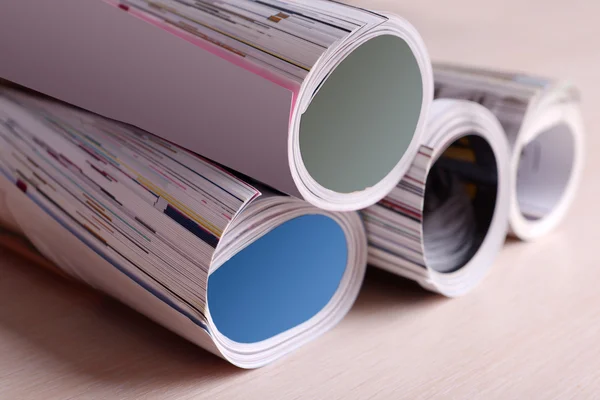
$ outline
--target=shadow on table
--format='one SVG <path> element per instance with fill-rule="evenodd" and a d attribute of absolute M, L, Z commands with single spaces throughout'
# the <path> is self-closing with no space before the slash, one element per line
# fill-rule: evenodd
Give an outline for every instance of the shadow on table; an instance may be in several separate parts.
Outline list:
<path fill-rule="evenodd" d="M 434 306 L 444 306 L 450 299 L 439 294 L 428 291 L 412 280 L 406 279 L 383 270 L 370 266 L 368 269 L 363 287 L 355 305 L 349 314 L 349 318 L 369 318 L 369 316 L 384 313 L 394 316 L 399 316 L 403 313 L 414 312 Z M 507 237 L 505 243 L 503 251 L 521 252 L 527 244 L 513 237 Z"/>
<path fill-rule="evenodd" d="M 216 383 L 223 378 L 244 373 L 244 371 L 199 348 L 116 301 L 75 282 L 71 282 L 28 264 L 11 254 L 0 250 L 0 335 L 14 334 L 21 355 L 23 345 L 32 358 L 52 358 L 52 365 L 74 371 L 79 374 L 91 375 L 95 380 L 116 382 L 127 386 L 152 382 L 152 386 L 192 383 L 197 384 L 207 380 Z"/>
<path fill-rule="evenodd" d="M 364 283 L 356 303 L 350 313 L 353 317 L 359 315 L 376 313 L 377 312 L 395 310 L 399 308 L 416 308 L 421 307 L 427 304 L 443 301 L 445 298 L 439 294 L 433 293 L 423 288 L 415 282 L 398 276 L 383 270 L 369 266 L 366 275 Z"/>
<path fill-rule="evenodd" d="M 67 280 L 37 267 L 5 251 L 0 250 L 0 335 L 14 334 L 32 357 L 52 358 L 52 363 L 76 373 L 90 376 L 94 381 L 109 382 L 130 387 L 152 386 L 156 388 L 190 384 L 196 386 L 209 381 L 211 386 L 245 375 L 247 371 L 242 370 L 188 342 L 118 302 L 77 282 Z M 416 309 L 432 302 L 444 301 L 443 297 L 426 291 L 413 282 L 374 268 L 369 268 L 365 282 L 358 299 L 348 317 L 366 322 L 376 313 L 398 314 L 401 309 Z"/>

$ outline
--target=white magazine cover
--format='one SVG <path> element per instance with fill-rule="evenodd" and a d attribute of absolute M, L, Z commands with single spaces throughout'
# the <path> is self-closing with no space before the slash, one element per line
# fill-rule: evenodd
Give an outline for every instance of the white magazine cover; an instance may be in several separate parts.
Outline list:
<path fill-rule="evenodd" d="M 110 118 L 132 124 L 291 195 L 302 198 L 323 209 L 338 211 L 357 210 L 373 204 L 388 194 L 407 170 L 418 148 L 433 93 L 433 78 L 429 57 L 421 37 L 411 24 L 397 16 L 324 0 L 56 0 L 48 3 L 32 0 L 4 0 L 0 14 L 0 51 L 3 55 L 0 77 Z"/>

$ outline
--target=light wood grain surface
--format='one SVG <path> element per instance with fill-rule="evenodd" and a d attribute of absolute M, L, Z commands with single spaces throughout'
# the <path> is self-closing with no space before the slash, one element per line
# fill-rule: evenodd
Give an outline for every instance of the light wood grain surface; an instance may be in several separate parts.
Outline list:
<path fill-rule="evenodd" d="M 370 271 L 356 306 L 337 328 L 289 357 L 257 371 L 242 371 L 190 344 L 117 303 L 95 295 L 7 253 L 0 252 L 0 399 L 118 399 L 122 398 L 211 399 L 326 399 L 473 398 L 498 399 L 598 398 L 600 394 L 600 256 L 599 167 L 600 73 L 600 2 L 584 0 L 456 0 L 452 1 L 358 0 L 354 4 L 395 11 L 411 20 L 423 34 L 433 59 L 536 72 L 550 76 L 570 77 L 583 89 L 585 121 L 588 129 L 587 162 L 584 181 L 569 219 L 553 234 L 536 243 L 509 242 L 485 282 L 472 294 L 452 301 L 425 292 L 414 284 L 382 272 Z"/>

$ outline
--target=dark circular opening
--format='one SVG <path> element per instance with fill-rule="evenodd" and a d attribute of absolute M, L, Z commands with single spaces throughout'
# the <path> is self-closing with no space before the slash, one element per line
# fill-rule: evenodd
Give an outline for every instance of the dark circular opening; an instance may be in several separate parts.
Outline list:
<path fill-rule="evenodd" d="M 423 233 L 425 257 L 428 267 L 438 272 L 448 273 L 460 269 L 475 255 L 487 234 L 494 215 L 498 186 L 498 173 L 495 155 L 488 142 L 482 137 L 475 135 L 468 135 L 457 140 L 448 147 L 435 162 L 428 174 L 425 191 L 423 219 Z"/>

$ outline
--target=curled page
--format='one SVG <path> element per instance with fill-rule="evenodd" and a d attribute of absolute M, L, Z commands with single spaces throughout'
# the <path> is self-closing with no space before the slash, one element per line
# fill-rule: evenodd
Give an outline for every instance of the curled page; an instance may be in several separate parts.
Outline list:
<path fill-rule="evenodd" d="M 373 265 L 416 281 L 424 287 L 447 296 L 458 296 L 467 293 L 483 279 L 501 248 L 506 236 L 509 206 L 509 192 L 508 143 L 498 120 L 485 108 L 472 102 L 457 100 L 435 100 L 432 106 L 423 143 L 408 172 L 389 196 L 362 212 L 369 242 L 369 263 Z"/>
<path fill-rule="evenodd" d="M 511 234 L 523 240 L 531 240 L 546 234 L 558 225 L 564 217 L 573 199 L 582 174 L 584 153 L 584 130 L 580 108 L 579 93 L 574 86 L 566 82 L 556 82 L 542 78 L 513 73 L 504 73 L 439 64 L 435 66 L 436 98 L 459 98 L 478 102 L 493 112 L 503 126 L 511 147 L 511 188 L 512 194 L 509 218 Z"/>
<path fill-rule="evenodd" d="M 331 328 L 346 314 L 356 297 L 364 275 L 367 254 L 365 233 L 357 213 L 333 213 L 316 208 L 301 200 L 274 192 L 256 182 L 249 182 L 230 171 L 139 129 L 55 102 L 14 91 L 4 90 L 0 94 L 0 186 L 3 220 L 9 220 L 41 253 L 67 273 L 118 299 L 182 336 L 241 367 L 252 368 L 271 362 Z"/>
<path fill-rule="evenodd" d="M 7 0 L 0 15 L 0 76 L 9 80 L 112 119 L 132 124 L 293 196 L 301 197 L 320 208 L 336 211 L 357 210 L 376 203 L 388 193 L 407 170 L 416 153 L 434 88 L 430 60 L 420 35 L 409 23 L 398 17 L 323 0 L 292 1 L 288 0 L 56 0 L 48 3 L 31 0 Z"/>

